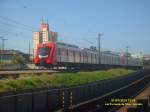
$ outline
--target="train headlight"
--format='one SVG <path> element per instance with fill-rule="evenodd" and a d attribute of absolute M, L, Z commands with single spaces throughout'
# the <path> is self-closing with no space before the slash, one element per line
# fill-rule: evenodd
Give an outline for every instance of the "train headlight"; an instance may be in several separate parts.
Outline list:
<path fill-rule="evenodd" d="M 49 56 L 47 55 L 38 55 L 40 59 L 41 58 L 47 58 Z"/>

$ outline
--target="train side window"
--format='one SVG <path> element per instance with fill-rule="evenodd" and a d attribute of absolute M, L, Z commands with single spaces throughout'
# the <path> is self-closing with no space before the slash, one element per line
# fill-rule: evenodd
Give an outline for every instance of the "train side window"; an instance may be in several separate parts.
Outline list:
<path fill-rule="evenodd" d="M 107 65 L 109 62 L 109 58 L 110 57 L 106 56 L 106 61 Z"/>
<path fill-rule="evenodd" d="M 97 64 L 97 55 L 95 53 L 95 61 Z"/>
<path fill-rule="evenodd" d="M 103 59 L 104 63 L 106 63 L 105 59 L 105 55 L 103 55 Z"/>
<path fill-rule="evenodd" d="M 85 61 L 86 64 L 88 61 L 88 56 L 86 51 L 84 55 Z"/>
<path fill-rule="evenodd" d="M 73 53 L 74 62 L 76 62 L 76 56 L 74 55 L 76 55 L 74 50 Z"/>
<path fill-rule="evenodd" d="M 111 64 L 111 58 L 112 57 L 108 56 L 108 64 Z"/>
<path fill-rule="evenodd" d="M 61 55 L 61 50 L 62 49 L 58 48 L 58 54 Z"/>
<path fill-rule="evenodd" d="M 75 58 L 75 51 L 73 51 L 73 55 Z"/>
<path fill-rule="evenodd" d="M 81 52 L 79 50 L 79 59 L 81 63 Z"/>
<path fill-rule="evenodd" d="M 68 49 L 66 49 L 66 53 L 68 57 Z"/>
<path fill-rule="evenodd" d="M 81 56 L 81 52 L 79 52 L 80 58 Z"/>
<path fill-rule="evenodd" d="M 92 52 L 91 54 L 91 64 L 92 62 Z"/>

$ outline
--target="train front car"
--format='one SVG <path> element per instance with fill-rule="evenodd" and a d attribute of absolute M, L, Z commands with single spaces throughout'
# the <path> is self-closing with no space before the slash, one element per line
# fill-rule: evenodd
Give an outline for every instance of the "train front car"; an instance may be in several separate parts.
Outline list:
<path fill-rule="evenodd" d="M 56 44 L 54 43 L 49 43 L 45 44 L 38 44 L 36 51 L 35 49 L 34 59 L 34 63 L 39 66 L 43 66 L 47 67 L 52 66 L 57 64 L 56 51 Z"/>

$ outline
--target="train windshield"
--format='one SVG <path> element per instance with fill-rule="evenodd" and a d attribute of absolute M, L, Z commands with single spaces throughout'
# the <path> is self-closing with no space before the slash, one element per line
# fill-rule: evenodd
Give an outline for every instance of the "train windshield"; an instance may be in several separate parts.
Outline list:
<path fill-rule="evenodd" d="M 48 56 L 50 52 L 50 48 L 46 47 L 42 48 L 38 48 L 38 56 L 41 57 L 48 57 Z"/>

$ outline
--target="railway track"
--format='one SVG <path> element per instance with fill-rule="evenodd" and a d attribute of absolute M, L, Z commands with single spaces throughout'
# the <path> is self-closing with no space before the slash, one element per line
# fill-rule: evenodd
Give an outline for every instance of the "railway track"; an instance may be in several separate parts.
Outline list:
<path fill-rule="evenodd" d="M 24 70 L 6 70 L 0 71 L 0 75 L 4 75 L 2 74 L 6 75 L 11 74 L 21 74 L 34 73 L 53 73 L 58 71 L 54 70 L 50 70 L 40 69 L 41 70 L 35 69 L 24 69 L 26 70 L 22 69 Z"/>
<path fill-rule="evenodd" d="M 14 77 L 18 77 L 20 75 L 27 74 L 31 75 L 29 74 L 39 74 L 46 73 L 50 74 L 60 72 L 56 70 L 41 69 L 26 69 L 16 70 L 18 69 L 14 70 L 7 69 L 5 70 L 0 70 L 0 79 L 3 78 L 10 76 Z"/>
<path fill-rule="evenodd" d="M 26 75 L 35 74 L 39 75 L 44 73 L 53 74 L 51 73 L 65 72 L 76 72 L 80 70 L 70 69 L 61 69 L 63 68 L 59 69 L 49 69 L 43 68 L 45 69 L 12 69 L 14 70 L 10 69 L 6 69 L 0 70 L 0 79 L 10 76 L 14 77 L 15 78 L 19 76 L 20 75 Z"/>
<path fill-rule="evenodd" d="M 64 111 L 65 112 L 114 112 L 120 108 L 122 106 L 118 106 L 118 105 L 114 103 L 113 105 L 112 100 L 113 99 L 128 99 L 132 98 L 131 99 L 138 95 L 145 87 L 146 89 L 147 84 L 149 84 L 150 80 L 150 74 L 149 74 L 133 82 L 132 83 L 125 86 L 116 90 L 110 92 L 106 94 L 96 98 L 83 102 L 80 103 L 75 105 L 72 105 L 68 108 L 63 109 Z"/>
<path fill-rule="evenodd" d="M 86 71 L 94 71 L 99 69 L 86 69 L 88 68 L 83 69 L 79 69 L 73 68 L 74 67 L 67 69 L 69 68 L 62 67 L 56 68 L 58 67 L 55 68 L 48 68 L 50 69 L 46 68 L 42 68 L 30 69 L 0 69 L 0 79 L 10 76 L 14 77 L 15 78 L 19 76 L 20 75 L 24 75 L 24 74 L 28 75 L 33 74 L 39 74 L 39 75 L 44 73 L 53 74 L 51 73 L 66 72 L 71 72 Z"/>

